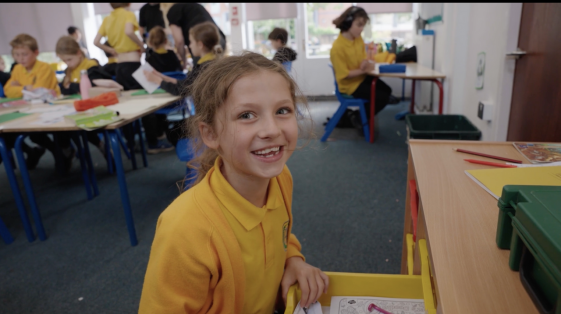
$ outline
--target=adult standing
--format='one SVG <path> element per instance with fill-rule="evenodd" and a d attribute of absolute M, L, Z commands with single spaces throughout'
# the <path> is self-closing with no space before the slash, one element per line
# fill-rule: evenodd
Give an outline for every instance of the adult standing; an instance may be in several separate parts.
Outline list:
<path fill-rule="evenodd" d="M 89 59 L 90 57 L 87 47 L 84 43 L 82 39 L 83 39 L 81 31 L 76 27 L 74 26 L 70 26 L 67 30 L 68 34 L 75 39 L 78 43 L 85 57 Z"/>
<path fill-rule="evenodd" d="M 139 30 L 145 43 L 148 35 L 148 34 L 152 28 L 156 26 L 160 26 L 165 29 L 166 27 L 163 15 L 160 9 L 160 3 L 147 3 L 140 9 L 139 14 Z"/>
<path fill-rule="evenodd" d="M 365 45 L 361 35 L 364 28 L 369 19 L 368 15 L 364 9 L 356 6 L 351 6 L 332 22 L 336 27 L 340 29 L 340 34 L 334 42 L 330 54 L 330 59 L 333 65 L 337 82 L 341 93 L 351 95 L 356 98 L 366 99 L 370 100 L 372 81 L 373 77 L 366 74 L 374 69 L 374 63 L 366 59 L 366 54 Z M 387 84 L 378 78 L 376 85 L 375 114 L 382 110 L 389 102 L 392 90 Z M 350 122 L 356 127 L 362 130 L 362 125 L 359 112 L 355 111 L 350 116 Z M 370 117 L 370 104 L 365 106 L 367 117 Z"/>
<path fill-rule="evenodd" d="M 202 5 L 195 3 L 174 3 L 167 11 L 166 17 L 175 43 L 175 46 L 180 57 L 185 68 L 186 64 L 185 46 L 189 46 L 189 32 L 190 28 L 198 24 L 209 21 L 215 24 L 219 31 L 220 37 L 220 44 L 225 51 L 226 46 L 226 39 L 224 34 L 216 24 L 211 16 Z M 194 64 L 196 64 L 199 58 L 197 57 L 193 57 Z M 162 12 L 166 13 L 165 9 L 163 8 Z M 190 49 L 189 47 L 190 54 L 193 55 Z"/>

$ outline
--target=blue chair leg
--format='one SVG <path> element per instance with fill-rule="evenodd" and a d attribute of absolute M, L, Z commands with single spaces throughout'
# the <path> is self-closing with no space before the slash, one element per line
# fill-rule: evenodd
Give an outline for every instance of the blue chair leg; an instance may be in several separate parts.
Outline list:
<path fill-rule="evenodd" d="M 0 135 L 0 154 L 4 162 L 4 165 L 10 186 L 11 187 L 16 204 L 27 238 L 29 242 L 33 242 L 35 238 L 24 204 L 17 180 L 16 179 L 12 163 L 13 156 L 10 149 L 6 145 L 3 138 Z M 20 164 L 20 168 L 25 165 L 25 160 L 22 164 L 24 165 Z"/>
<path fill-rule="evenodd" d="M 401 101 L 404 101 L 405 100 L 404 96 L 405 92 L 405 79 L 402 79 L 402 94 Z"/>
<path fill-rule="evenodd" d="M 91 200 L 93 197 L 91 184 L 86 164 L 84 150 L 79 139 L 78 139 L 76 134 L 74 131 L 71 136 L 72 139 L 75 143 L 77 147 L 77 154 L 80 161 L 80 162 L 84 184 L 86 188 L 87 196 L 88 200 Z"/>
<path fill-rule="evenodd" d="M 134 152 L 135 142 L 134 131 L 131 124 L 124 126 L 125 130 L 124 131 L 126 139 L 127 139 L 128 149 L 131 153 L 130 155 L 130 159 L 134 170 L 138 169 L 137 168 L 136 157 Z"/>
<path fill-rule="evenodd" d="M 328 122 L 325 128 L 325 130 L 324 134 L 321 139 L 322 142 L 325 142 L 345 112 L 347 108 L 348 107 L 342 104 L 341 104 L 334 115 L 333 116 Z"/>
<path fill-rule="evenodd" d="M 136 129 L 136 133 L 139 135 L 139 139 L 142 155 L 143 163 L 145 168 L 148 167 L 147 159 L 147 155 L 144 138 L 142 131 L 142 124 L 141 119 L 137 119 L 133 125 Z"/>
<path fill-rule="evenodd" d="M 105 149 L 107 162 L 108 172 L 109 174 L 113 174 L 113 167 L 111 150 L 110 146 L 110 142 L 108 134 L 108 131 L 104 131 L 103 134 L 105 141 L 104 146 L 105 144 Z"/>
<path fill-rule="evenodd" d="M 0 235 L 5 243 L 7 244 L 11 244 L 14 240 L 12 236 L 6 226 L 2 220 L 1 218 L 0 220 Z"/>
<path fill-rule="evenodd" d="M 369 127 L 368 120 L 365 109 L 365 105 L 364 103 L 360 105 L 360 109 L 361 121 L 363 127 L 363 131 L 365 136 L 365 139 L 368 143 L 369 141 Z"/>
<path fill-rule="evenodd" d="M 115 130 L 109 130 L 108 133 L 115 156 L 115 163 L 121 195 L 121 199 L 123 206 L 126 222 L 129 234 L 130 240 L 132 246 L 136 246 L 138 244 L 130 203 L 125 177 L 120 150 L 120 144 L 116 134 Z"/>
<path fill-rule="evenodd" d="M 87 135 L 84 130 L 80 133 L 81 137 L 84 148 L 86 164 L 88 168 L 88 171 L 90 180 L 93 190 L 94 196 L 98 196 L 99 195 L 99 191 L 95 174 L 95 170 L 94 169 L 88 142 Z"/>
<path fill-rule="evenodd" d="M 129 149 L 122 136 L 122 133 L 117 128 L 116 132 L 118 136 L 119 140 L 120 143 L 122 148 L 126 155 L 129 160 L 131 159 L 131 154 L 134 154 L 134 151 L 130 152 L 129 153 Z"/>

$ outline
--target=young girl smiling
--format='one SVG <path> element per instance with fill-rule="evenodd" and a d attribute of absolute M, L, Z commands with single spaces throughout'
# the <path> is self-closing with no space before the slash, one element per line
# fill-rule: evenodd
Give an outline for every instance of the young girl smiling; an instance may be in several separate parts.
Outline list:
<path fill-rule="evenodd" d="M 296 104 L 298 89 L 281 65 L 254 52 L 215 61 L 201 75 L 191 87 L 196 113 L 188 126 L 199 151 L 198 158 L 192 163 L 198 165 L 197 183 L 179 197 L 160 215 L 146 273 L 139 313 L 273 313 L 279 294 L 285 299 L 290 285 L 298 283 L 302 291 L 301 305 L 306 308 L 328 290 L 329 279 L 321 270 L 306 263 L 298 240 L 292 233 L 292 176 L 285 164 L 296 147 L 298 132 Z"/>

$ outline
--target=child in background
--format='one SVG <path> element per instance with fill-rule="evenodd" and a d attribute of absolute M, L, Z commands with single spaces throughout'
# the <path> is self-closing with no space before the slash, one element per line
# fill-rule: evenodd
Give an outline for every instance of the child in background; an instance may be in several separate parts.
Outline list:
<path fill-rule="evenodd" d="M 190 88 L 197 111 L 188 127 L 200 153 L 192 164 L 199 165 L 197 183 L 177 198 L 159 217 L 145 277 L 138 313 L 273 313 L 280 291 L 285 301 L 290 286 L 298 282 L 302 291 L 301 306 L 306 308 L 328 290 L 329 278 L 321 270 L 306 263 L 298 240 L 291 232 L 293 224 L 292 207 L 293 180 L 286 163 L 297 145 L 298 133 L 296 102 L 301 96 L 295 83 L 281 65 L 259 54 L 250 53 L 221 59 L 208 66 Z"/>
<path fill-rule="evenodd" d="M 6 84 L 10 77 L 10 73 L 3 72 L 5 71 L 5 63 L 3 57 L 0 56 L 0 85 L 3 86 Z"/>
<path fill-rule="evenodd" d="M 167 72 L 182 71 L 182 67 L 178 58 L 174 51 L 166 49 L 168 43 L 167 36 L 164 30 L 161 26 L 154 26 L 149 32 L 147 45 L 151 48 L 150 53 L 146 55 L 146 60 L 157 72 Z"/>
<path fill-rule="evenodd" d="M 189 95 L 187 88 L 194 82 L 204 68 L 214 60 L 222 56 L 223 51 L 219 43 L 220 37 L 217 27 L 211 22 L 203 22 L 192 27 L 189 31 L 189 36 L 190 42 L 189 47 L 195 57 L 200 57 L 199 61 L 187 75 L 186 79 L 179 80 L 164 75 L 157 71 L 148 72 L 144 72 L 148 80 L 160 85 L 162 89 L 174 95 L 181 95 L 185 96 Z"/>
<path fill-rule="evenodd" d="M 104 18 L 101 26 L 94 40 L 95 45 L 113 57 L 117 57 L 118 63 L 116 70 L 116 81 L 123 86 L 125 90 L 136 89 L 142 89 L 141 85 L 132 77 L 132 73 L 138 69 L 141 65 L 140 60 L 141 55 L 145 50 L 142 42 L 134 32 L 139 29 L 135 14 L 129 11 L 130 3 L 110 3 L 113 9 L 110 15 Z M 102 37 L 107 37 L 107 41 L 111 44 L 112 48 L 101 44 Z"/>
<path fill-rule="evenodd" d="M 25 34 L 19 34 L 10 42 L 13 54 L 18 63 L 14 68 L 9 79 L 4 89 L 7 98 L 18 98 L 23 97 L 22 90 L 33 90 L 40 87 L 56 91 L 56 95 L 60 95 L 60 90 L 55 73 L 52 69 L 49 64 L 36 60 L 39 53 L 37 41 L 32 36 Z"/>
<path fill-rule="evenodd" d="M 296 60 L 297 53 L 292 49 L 290 47 L 286 47 L 289 38 L 288 33 L 285 29 L 281 28 L 274 28 L 268 36 L 268 38 L 271 42 L 272 47 L 276 50 L 273 60 L 281 63 L 286 62 L 291 62 Z"/>
<path fill-rule="evenodd" d="M 105 54 L 108 59 L 107 63 L 103 66 L 103 70 L 113 77 L 116 75 L 117 58 L 108 53 L 104 51 Z M 103 44 L 109 48 L 112 48 L 108 41 L 105 41 Z"/>

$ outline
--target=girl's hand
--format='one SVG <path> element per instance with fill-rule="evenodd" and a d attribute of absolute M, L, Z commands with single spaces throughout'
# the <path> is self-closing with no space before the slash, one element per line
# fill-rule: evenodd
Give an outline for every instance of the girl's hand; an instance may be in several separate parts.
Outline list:
<path fill-rule="evenodd" d="M 109 51 L 106 50 L 111 57 L 117 57 L 118 54 L 114 48 L 110 47 L 107 48 Z"/>
<path fill-rule="evenodd" d="M 283 277 L 281 281 L 282 294 L 285 305 L 290 286 L 298 282 L 302 293 L 300 303 L 301 307 L 308 308 L 313 302 L 314 304 L 322 294 L 327 292 L 329 284 L 329 278 L 320 269 L 307 264 L 300 256 L 295 256 L 286 260 L 286 266 Z"/>
<path fill-rule="evenodd" d="M 155 70 L 150 72 L 145 70 L 143 71 L 148 81 L 152 82 L 159 85 L 161 84 L 163 80 L 161 76 L 153 72 L 157 72 Z"/>
<path fill-rule="evenodd" d="M 360 67 L 361 71 L 365 72 L 366 73 L 373 71 L 375 67 L 373 62 L 371 62 L 368 60 L 363 60 L 361 63 Z"/>
<path fill-rule="evenodd" d="M 11 86 L 23 86 L 17 81 L 15 80 L 11 82 Z"/>

